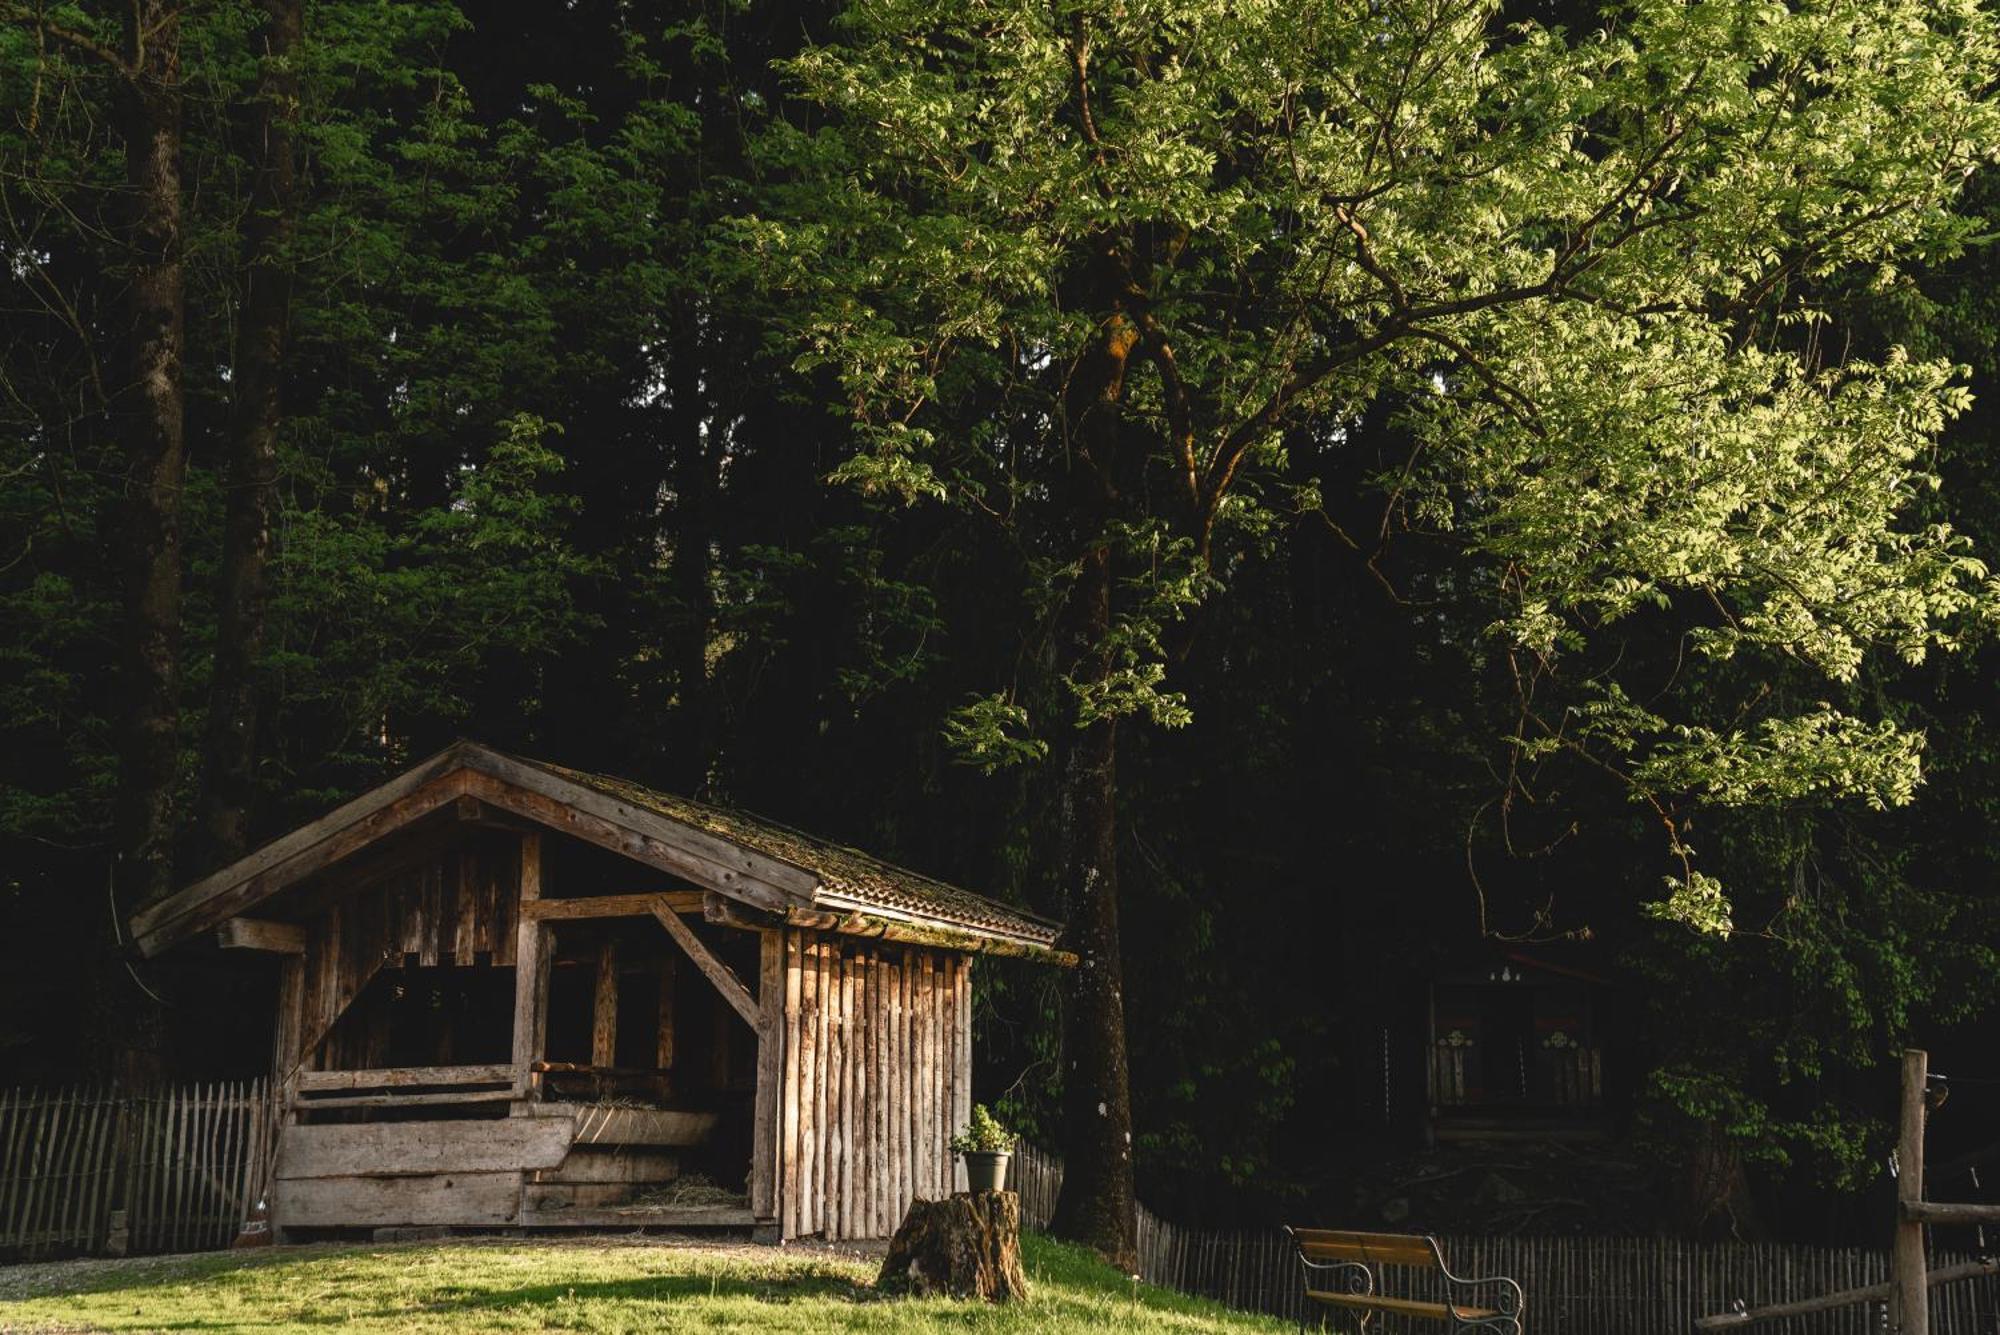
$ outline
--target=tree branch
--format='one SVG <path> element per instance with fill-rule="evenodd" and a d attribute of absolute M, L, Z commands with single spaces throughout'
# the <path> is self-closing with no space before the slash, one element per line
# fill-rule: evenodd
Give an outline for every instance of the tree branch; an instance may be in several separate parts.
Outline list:
<path fill-rule="evenodd" d="M 113 49 L 86 33 L 49 20 L 40 6 L 33 8 L 8 0 L 0 5 L 0 20 L 31 26 L 42 36 L 105 65 L 127 81 L 136 77 L 136 69 Z"/>

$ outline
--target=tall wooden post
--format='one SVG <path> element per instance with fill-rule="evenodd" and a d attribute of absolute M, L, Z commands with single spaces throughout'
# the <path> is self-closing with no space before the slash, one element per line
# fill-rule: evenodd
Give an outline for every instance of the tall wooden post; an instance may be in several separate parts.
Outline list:
<path fill-rule="evenodd" d="M 776 1241 L 779 1233 L 777 1189 L 780 1125 L 783 1094 L 783 1046 L 785 1034 L 785 976 L 784 933 L 780 928 L 761 931 L 758 997 L 760 1018 L 757 1037 L 756 1085 L 754 1097 L 751 1190 L 751 1207 L 758 1221 L 757 1234 L 760 1240 Z"/>
<path fill-rule="evenodd" d="M 527 1098 L 534 1084 L 532 1065 L 542 1056 L 550 956 L 546 926 L 523 911 L 518 914 L 516 954 L 516 982 L 512 1053 L 514 1068 L 514 1092 L 517 1099 Z M 523 906 L 542 897 L 541 833 L 533 831 L 522 834 L 520 849 L 520 874 L 518 897 Z"/>
<path fill-rule="evenodd" d="M 599 1069 L 617 1066 L 617 1040 L 619 988 L 619 958 L 616 938 L 608 936 L 599 944 L 593 1006 L 593 1030 L 591 1064 Z"/>
<path fill-rule="evenodd" d="M 1903 1053 L 1898 1168 L 1898 1213 L 1892 1261 L 1894 1306 L 1897 1314 L 1897 1335 L 1929 1335 L 1928 1307 L 1924 1223 L 1911 1216 L 1907 1206 L 1923 1199 L 1927 1071 L 1927 1052 L 1910 1048 Z"/>

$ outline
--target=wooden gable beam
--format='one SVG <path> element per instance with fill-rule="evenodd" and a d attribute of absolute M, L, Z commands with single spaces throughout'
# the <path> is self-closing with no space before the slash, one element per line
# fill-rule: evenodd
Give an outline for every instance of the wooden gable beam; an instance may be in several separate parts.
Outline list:
<path fill-rule="evenodd" d="M 817 874 L 717 837 L 649 809 L 623 801 L 548 770 L 481 748 L 469 750 L 464 761 L 471 772 L 469 792 L 494 806 L 509 810 L 760 907 L 779 911 L 790 905 L 810 903 L 820 883 Z"/>
<path fill-rule="evenodd" d="M 134 916 L 131 925 L 136 946 L 148 958 L 183 939 L 219 925 L 277 892 L 456 800 L 464 791 L 464 773 L 429 764 L 267 845 L 251 855 Z"/>
<path fill-rule="evenodd" d="M 754 998 L 730 967 L 713 955 L 663 897 L 655 903 L 653 913 L 668 933 L 751 1028 L 761 1032 L 760 1010 Z"/>
<path fill-rule="evenodd" d="M 461 741 L 409 771 L 132 916 L 132 940 L 145 957 L 243 913 L 262 900 L 447 805 L 460 820 L 492 821 L 499 812 L 566 833 L 774 913 L 811 902 L 819 878 L 813 873 L 593 789 L 549 770 Z"/>
<path fill-rule="evenodd" d="M 306 930 L 301 924 L 238 917 L 226 920 L 216 930 L 218 944 L 223 948 L 256 950 L 295 955 L 303 954 L 306 949 Z"/>

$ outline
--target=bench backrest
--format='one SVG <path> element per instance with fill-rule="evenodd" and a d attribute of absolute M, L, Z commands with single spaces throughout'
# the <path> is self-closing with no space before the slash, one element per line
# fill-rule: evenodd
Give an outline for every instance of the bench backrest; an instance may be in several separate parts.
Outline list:
<path fill-rule="evenodd" d="M 1287 1229 L 1292 1236 L 1303 1258 L 1315 1262 L 1342 1262 L 1442 1269 L 1442 1260 L 1435 1240 L 1429 1236 L 1297 1228 Z"/>

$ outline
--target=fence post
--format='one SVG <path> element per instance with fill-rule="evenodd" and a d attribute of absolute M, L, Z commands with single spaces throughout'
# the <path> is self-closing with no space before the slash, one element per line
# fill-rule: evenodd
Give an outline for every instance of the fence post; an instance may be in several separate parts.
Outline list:
<path fill-rule="evenodd" d="M 1897 1195 L 1898 1201 L 1893 1256 L 1893 1290 L 1898 1335 L 1929 1335 L 1928 1304 L 1924 1227 L 1921 1220 L 1910 1218 L 1905 1206 L 1923 1200 L 1924 1138 L 1926 1114 L 1927 1052 L 1909 1048 L 1903 1053 Z"/>

